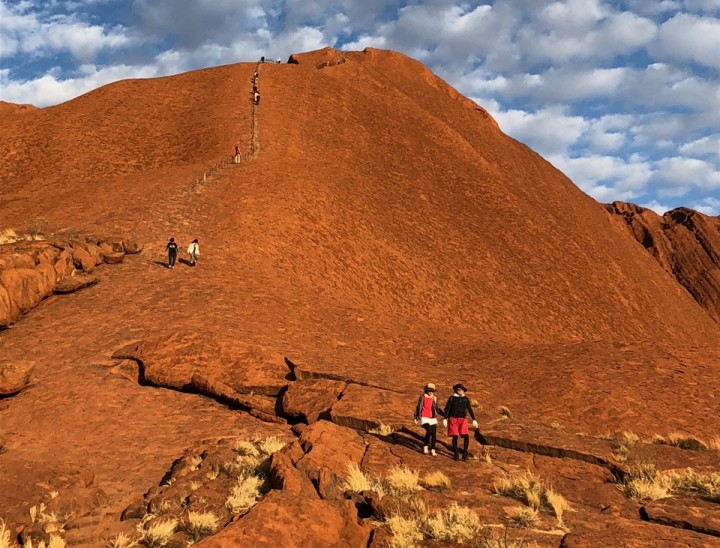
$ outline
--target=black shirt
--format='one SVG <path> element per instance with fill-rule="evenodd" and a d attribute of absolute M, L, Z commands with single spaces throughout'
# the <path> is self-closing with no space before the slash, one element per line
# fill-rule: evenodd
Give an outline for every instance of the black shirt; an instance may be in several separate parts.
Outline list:
<path fill-rule="evenodd" d="M 167 244 L 166 248 L 170 254 L 176 254 L 178 249 L 178 247 L 176 243 L 175 242 L 171 242 Z"/>
<path fill-rule="evenodd" d="M 445 408 L 444 414 L 446 418 L 465 418 L 468 412 L 473 421 L 476 419 L 469 400 L 466 396 L 460 396 L 454 395 L 449 398 Z"/>

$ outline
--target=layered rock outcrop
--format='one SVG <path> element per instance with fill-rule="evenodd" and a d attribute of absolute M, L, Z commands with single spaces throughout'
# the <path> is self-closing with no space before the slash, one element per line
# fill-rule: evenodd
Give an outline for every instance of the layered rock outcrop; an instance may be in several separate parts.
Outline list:
<path fill-rule="evenodd" d="M 715 321 L 720 321 L 720 218 L 708 216 L 688 208 L 677 208 L 667 212 L 661 216 L 653 211 L 633 204 L 616 202 L 606 205 L 607 212 L 623 221 L 632 235 L 657 261 L 661 267 L 680 283 L 707 312 Z"/>

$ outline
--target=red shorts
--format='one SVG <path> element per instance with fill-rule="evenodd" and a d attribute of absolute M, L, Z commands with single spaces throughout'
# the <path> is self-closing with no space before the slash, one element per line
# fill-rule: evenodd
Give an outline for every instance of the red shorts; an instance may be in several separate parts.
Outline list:
<path fill-rule="evenodd" d="M 469 435 L 468 423 L 466 418 L 462 418 L 451 417 L 448 419 L 447 436 Z"/>

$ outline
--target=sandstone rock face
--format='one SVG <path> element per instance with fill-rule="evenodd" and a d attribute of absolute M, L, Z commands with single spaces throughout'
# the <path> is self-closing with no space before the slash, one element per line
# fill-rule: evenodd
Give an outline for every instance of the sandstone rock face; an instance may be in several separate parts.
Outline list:
<path fill-rule="evenodd" d="M 319 420 L 323 415 L 328 414 L 329 419 L 329 409 L 337 402 L 338 398 L 345 390 L 346 384 L 340 381 L 318 379 L 314 380 L 300 380 L 290 384 L 287 391 L 282 395 L 282 408 L 284 415 L 301 418 L 311 424 Z"/>
<path fill-rule="evenodd" d="M 124 259 L 125 255 L 124 251 L 116 251 L 112 246 L 107 243 L 100 243 L 100 249 L 103 253 L 104 261 L 109 264 L 116 264 L 122 262 Z"/>
<path fill-rule="evenodd" d="M 88 251 L 83 247 L 77 246 L 73 248 L 73 257 L 74 263 L 77 268 L 82 269 L 84 273 L 89 273 L 93 271 L 96 265 L 95 261 Z"/>
<path fill-rule="evenodd" d="M 630 232 L 670 275 L 674 277 L 716 321 L 720 321 L 720 218 L 710 217 L 693 210 L 685 208 L 678 208 L 666 213 L 661 217 L 652 211 L 632 204 L 616 202 L 605 207 L 611 214 L 623 220 Z"/>
<path fill-rule="evenodd" d="M 363 438 L 351 429 L 345 428 L 328 421 L 319 421 L 305 429 L 300 438 L 300 443 L 306 455 L 296 464 L 297 468 L 303 471 L 313 480 L 318 480 L 321 468 L 326 468 L 337 476 L 344 476 L 349 464 L 361 462 L 365 451 L 365 444 Z"/>
<path fill-rule="evenodd" d="M 414 411 L 414 397 L 409 395 L 350 383 L 345 391 L 341 400 L 334 405 L 331 412 L 333 422 L 341 425 L 368 431 L 383 424 L 395 428 L 411 424 Z M 438 405 L 444 405 L 440 401 Z"/>
<path fill-rule="evenodd" d="M 59 279 L 64 279 L 72 275 L 75 270 L 75 267 L 73 259 L 72 250 L 68 249 L 63 249 L 54 265 L 55 270 Z"/>
<path fill-rule="evenodd" d="M 0 396 L 6 396 L 15 394 L 21 391 L 28 385 L 35 363 L 31 361 L 7 361 L 0 359 Z"/>
<path fill-rule="evenodd" d="M 239 546 L 276 547 L 316 547 L 358 548 L 367 546 L 370 533 L 369 528 L 358 525 L 355 507 L 351 501 L 331 503 L 317 499 L 303 499 L 290 492 L 280 491 L 273 491 L 245 516 L 236 522 L 232 523 L 219 533 L 197 544 L 198 548 L 235 548 Z"/>
<path fill-rule="evenodd" d="M 6 327 L 15 321 L 19 313 L 17 305 L 11 300 L 7 290 L 0 283 L 0 327 Z"/>
<path fill-rule="evenodd" d="M 193 376 L 198 375 L 195 380 L 202 385 L 203 391 L 212 392 L 221 397 L 227 394 L 228 389 L 238 394 L 276 396 L 286 387 L 289 371 L 282 356 L 269 349 L 256 345 L 249 345 L 235 339 L 207 336 L 196 333 L 177 333 L 164 338 L 152 338 L 115 353 L 115 357 L 121 357 L 135 359 L 144 365 L 144 378 L 152 384 L 178 389 L 193 388 Z"/>
<path fill-rule="evenodd" d="M 0 272 L 0 284 L 4 286 L 10 298 L 22 314 L 26 313 L 37 305 L 48 293 L 47 279 L 40 273 L 34 269 L 21 268 L 17 269 L 5 270 Z"/>
<path fill-rule="evenodd" d="M 93 285 L 98 283 L 99 279 L 95 276 L 90 276 L 82 273 L 81 275 L 64 278 L 57 282 L 55 287 L 54 292 L 60 294 L 68 294 Z"/>

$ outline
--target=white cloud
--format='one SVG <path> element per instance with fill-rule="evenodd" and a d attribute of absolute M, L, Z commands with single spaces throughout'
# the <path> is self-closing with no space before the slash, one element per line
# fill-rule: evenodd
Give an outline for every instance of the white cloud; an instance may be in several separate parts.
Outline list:
<path fill-rule="evenodd" d="M 661 25 L 656 41 L 649 48 L 649 52 L 658 59 L 680 61 L 689 61 L 720 70 L 720 20 L 716 18 L 695 16 L 690 14 L 680 13 Z"/>
<path fill-rule="evenodd" d="M 696 158 L 672 157 L 660 160 L 657 164 L 658 169 L 654 176 L 659 196 L 670 197 L 678 197 L 686 195 L 691 189 L 696 188 L 708 191 L 720 189 L 720 171 L 710 163 Z"/>
<path fill-rule="evenodd" d="M 552 154 L 564 151 L 582 135 L 589 125 L 583 117 L 568 115 L 560 108 L 549 108 L 536 112 L 530 112 L 519 110 L 514 110 L 491 112 L 503 131 L 528 144 L 542 154 Z"/>
<path fill-rule="evenodd" d="M 694 157 L 713 156 L 720 161 L 720 135 L 714 135 L 701 138 L 682 145 L 679 149 L 681 153 Z"/>

